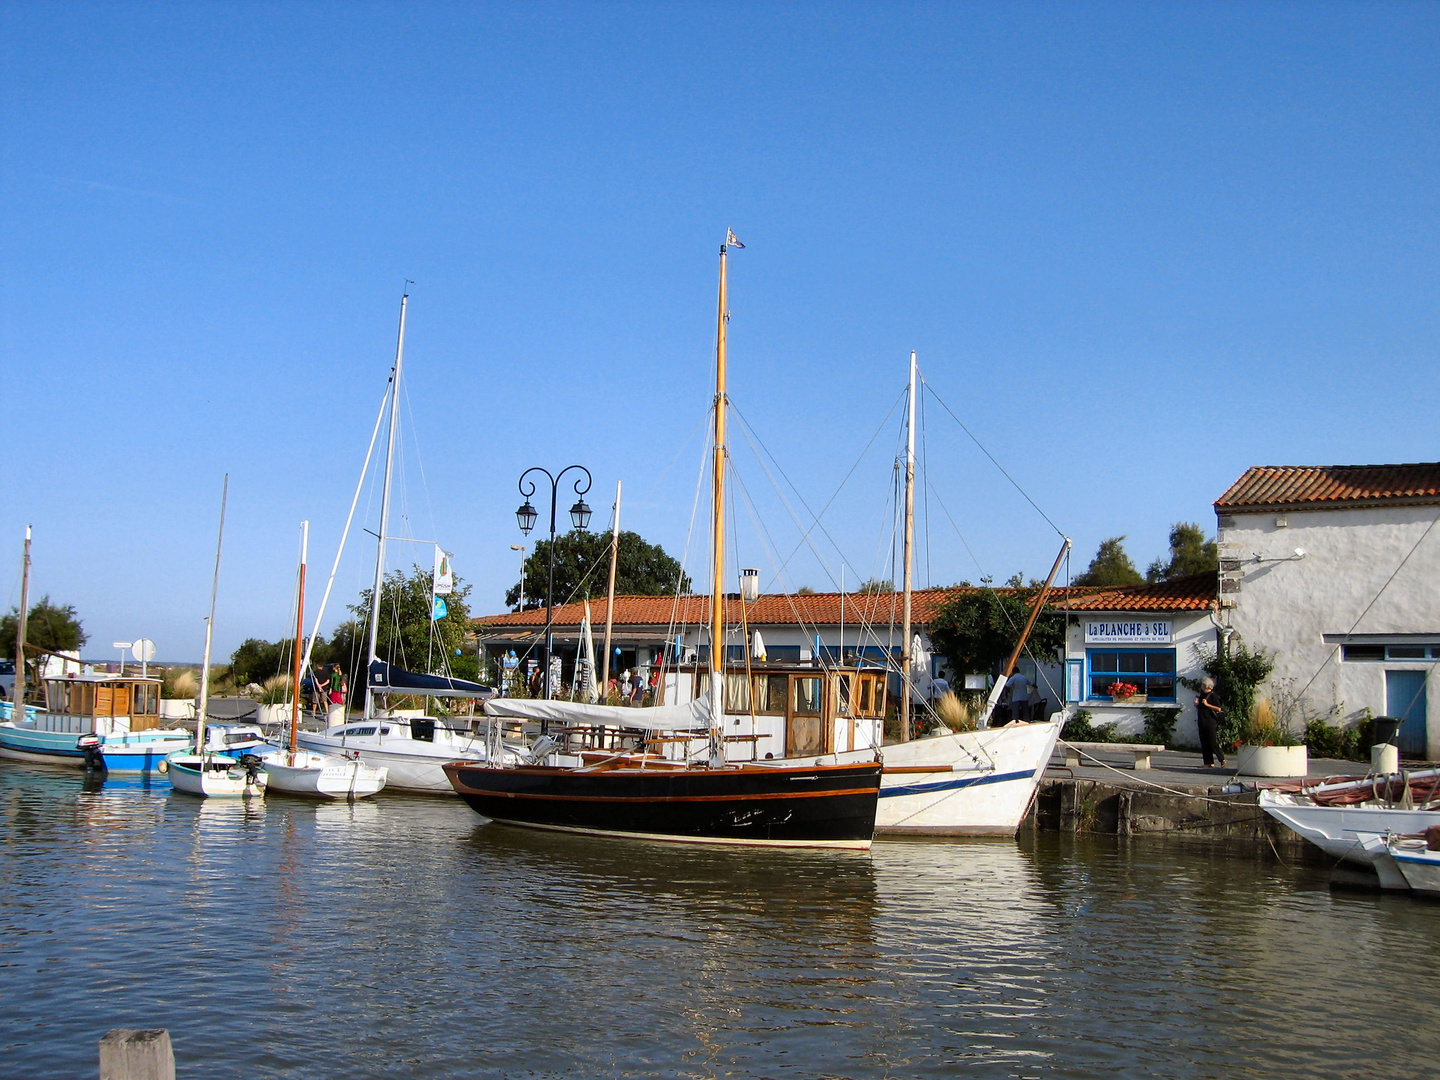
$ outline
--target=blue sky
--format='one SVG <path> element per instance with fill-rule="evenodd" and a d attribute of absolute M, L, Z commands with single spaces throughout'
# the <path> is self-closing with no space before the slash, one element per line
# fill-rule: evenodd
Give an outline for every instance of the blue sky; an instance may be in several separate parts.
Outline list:
<path fill-rule="evenodd" d="M 169 5 L 6 4 L 0 14 L 0 400 L 7 453 L 0 489 L 0 587 L 15 604 L 23 525 L 36 525 L 34 590 L 78 606 L 98 657 L 118 638 L 153 637 L 163 658 L 199 657 L 222 473 L 232 477 L 216 649 L 286 632 L 299 520 L 312 521 L 312 583 L 327 573 L 391 361 L 402 280 L 412 287 L 400 532 L 445 543 L 478 611 L 494 611 L 516 572 L 515 480 L 528 465 L 588 465 L 602 527 L 617 478 L 626 483 L 623 523 L 678 554 L 686 545 L 712 378 L 716 251 L 728 225 L 748 244 L 731 260 L 731 397 L 811 507 L 823 505 L 858 462 L 824 520 L 854 576 L 888 575 L 889 485 L 905 368 L 912 347 L 928 382 L 1076 545 L 1076 573 L 1102 538 L 1120 533 L 1141 568 L 1162 551 L 1171 521 L 1214 522 L 1210 504 L 1248 465 L 1435 460 L 1440 7 L 1419 4 Z M 919 578 L 940 582 L 1046 571 L 1059 539 L 932 400 L 924 440 L 933 488 Z M 775 547 L 789 551 L 799 533 L 736 429 L 736 468 Z M 828 587 L 840 561 L 828 544 L 787 567 L 783 584 Z M 336 595 L 352 600 L 374 557 L 360 533 L 341 568 Z M 742 500 L 736 532 L 740 562 L 775 569 Z"/>

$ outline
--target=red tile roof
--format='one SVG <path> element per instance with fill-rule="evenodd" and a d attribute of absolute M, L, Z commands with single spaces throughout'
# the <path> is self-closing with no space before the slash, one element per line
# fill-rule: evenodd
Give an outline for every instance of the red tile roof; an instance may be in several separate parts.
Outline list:
<path fill-rule="evenodd" d="M 616 596 L 613 623 L 622 626 L 655 626 L 707 624 L 710 598 L 702 595 L 679 596 Z M 842 594 L 836 593 L 762 595 L 745 610 L 750 625 L 839 624 Z M 899 623 L 901 616 L 902 595 L 898 593 L 843 594 L 845 623 Z M 954 587 L 917 590 L 912 593 L 912 620 L 922 626 L 932 620 L 947 601 L 961 593 L 983 591 L 977 587 Z M 537 628 L 546 625 L 544 608 L 479 617 L 474 620 L 477 630 Z M 583 603 L 572 603 L 554 608 L 555 625 L 578 626 L 583 618 Z M 592 623 L 603 625 L 605 614 L 605 598 L 590 600 Z M 740 622 L 740 601 L 731 598 L 726 603 L 726 622 Z M 1014 590 L 1002 588 L 995 591 L 1004 594 Z"/>
<path fill-rule="evenodd" d="M 1071 611 L 1202 611 L 1207 609 L 1217 600 L 1218 574 L 1215 570 L 1158 583 L 1098 590 L 1080 598 L 1074 598 L 1067 604 L 1062 600 L 1056 604 L 1059 609 Z"/>
<path fill-rule="evenodd" d="M 1251 467 L 1214 504 L 1218 511 L 1241 511 L 1249 509 L 1313 509 L 1370 504 L 1419 504 L 1440 502 L 1440 462 L 1391 465 L 1289 467 Z"/>

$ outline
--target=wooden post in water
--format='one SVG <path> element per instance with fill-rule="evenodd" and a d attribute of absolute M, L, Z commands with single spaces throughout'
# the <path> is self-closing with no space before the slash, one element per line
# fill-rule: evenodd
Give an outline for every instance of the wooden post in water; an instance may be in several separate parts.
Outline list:
<path fill-rule="evenodd" d="M 175 1080 L 176 1075 L 173 1051 L 168 1031 L 164 1029 L 139 1030 L 133 1029 L 112 1029 L 99 1041 L 99 1080 Z"/>

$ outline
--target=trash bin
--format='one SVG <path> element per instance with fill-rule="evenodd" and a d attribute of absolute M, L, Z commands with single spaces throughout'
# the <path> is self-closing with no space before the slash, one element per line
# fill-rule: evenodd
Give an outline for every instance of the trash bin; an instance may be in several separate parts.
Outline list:
<path fill-rule="evenodd" d="M 1394 744 L 1402 722 L 1400 718 L 1388 716 L 1379 716 L 1374 718 L 1373 723 L 1372 745 Z"/>

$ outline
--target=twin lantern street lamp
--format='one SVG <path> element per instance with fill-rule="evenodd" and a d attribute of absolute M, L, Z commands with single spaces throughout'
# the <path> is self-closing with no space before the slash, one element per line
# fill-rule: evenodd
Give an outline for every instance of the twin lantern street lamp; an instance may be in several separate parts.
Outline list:
<path fill-rule="evenodd" d="M 575 470 L 584 475 L 574 478 L 573 487 L 577 500 L 569 511 L 574 528 L 586 531 L 593 512 L 583 497 L 591 487 L 591 477 L 587 469 L 577 464 L 569 466 L 554 475 L 542 467 L 532 467 L 521 474 L 518 487 L 525 500 L 516 512 L 517 523 L 523 534 L 528 536 L 537 521 L 538 513 L 531 501 L 537 490 L 536 482 L 527 480 L 531 473 L 539 472 L 551 481 L 549 534 L 550 538 L 549 563 L 546 596 L 546 631 L 544 657 L 544 696 L 547 700 L 552 697 L 551 670 L 551 658 L 553 650 L 553 583 L 555 554 L 557 494 L 560 480 L 570 471 Z M 542 734 L 548 729 L 548 722 L 542 720 Z M 522 565 L 522 589 L 524 575 Z"/>

